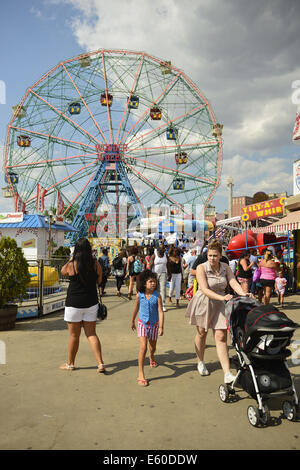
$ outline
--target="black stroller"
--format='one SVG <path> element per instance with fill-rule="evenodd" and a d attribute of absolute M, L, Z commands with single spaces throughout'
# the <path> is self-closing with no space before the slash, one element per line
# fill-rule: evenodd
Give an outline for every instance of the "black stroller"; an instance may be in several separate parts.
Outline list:
<path fill-rule="evenodd" d="M 258 407 L 252 405 L 248 407 L 247 413 L 250 424 L 254 426 L 267 425 L 270 418 L 270 411 L 265 401 L 269 398 L 284 395 L 288 395 L 293 398 L 284 401 L 282 407 L 284 416 L 291 421 L 299 418 L 299 402 L 292 378 L 287 365 L 286 358 L 292 353 L 287 349 L 295 330 L 300 326 L 290 320 L 286 315 L 271 305 L 263 305 L 253 299 L 246 297 L 236 297 L 226 303 L 225 314 L 228 328 L 232 341 L 237 353 L 237 373 L 236 378 L 232 384 L 222 384 L 219 388 L 220 399 L 224 402 L 230 401 L 230 396 L 235 394 L 235 386 L 242 388 L 253 398 L 257 401 Z"/>

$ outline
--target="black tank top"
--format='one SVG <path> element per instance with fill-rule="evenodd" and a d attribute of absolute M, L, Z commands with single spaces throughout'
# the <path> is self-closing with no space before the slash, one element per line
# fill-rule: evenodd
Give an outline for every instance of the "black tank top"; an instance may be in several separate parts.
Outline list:
<path fill-rule="evenodd" d="M 170 270 L 171 273 L 174 274 L 178 274 L 182 272 L 181 269 L 181 261 L 180 261 L 177 263 L 173 261 L 169 260 Z"/>
<path fill-rule="evenodd" d="M 78 273 L 69 277 L 70 282 L 68 287 L 66 301 L 65 306 L 68 306 L 76 308 L 88 308 L 98 303 L 98 296 L 96 284 L 97 276 L 98 278 L 96 271 L 90 274 L 87 284 L 85 284 L 80 278 Z"/>
<path fill-rule="evenodd" d="M 250 279 L 252 276 L 252 270 L 245 271 L 239 261 L 238 270 L 238 277 L 246 279 Z M 247 265 L 248 267 L 250 263 L 248 260 L 247 261 L 246 259 Z"/>

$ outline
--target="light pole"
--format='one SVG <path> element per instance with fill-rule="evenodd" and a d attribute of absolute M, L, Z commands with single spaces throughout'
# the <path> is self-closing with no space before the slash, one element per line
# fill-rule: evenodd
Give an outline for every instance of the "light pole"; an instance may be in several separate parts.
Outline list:
<path fill-rule="evenodd" d="M 234 186 L 233 183 L 233 178 L 230 176 L 227 181 L 227 187 L 229 188 L 228 197 L 228 218 L 231 218 L 232 216 L 232 187 Z"/>

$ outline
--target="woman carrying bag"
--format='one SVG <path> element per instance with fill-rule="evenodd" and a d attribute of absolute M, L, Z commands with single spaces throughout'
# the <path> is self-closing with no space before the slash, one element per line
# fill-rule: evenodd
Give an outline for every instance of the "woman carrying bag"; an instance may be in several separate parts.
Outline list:
<path fill-rule="evenodd" d="M 82 326 L 98 364 L 98 373 L 104 373 L 105 369 L 102 356 L 101 344 L 96 332 L 96 325 L 98 310 L 98 298 L 97 285 L 100 286 L 102 279 L 102 270 L 100 264 L 93 256 L 91 246 L 89 242 L 86 238 L 80 238 L 75 245 L 73 256 L 61 269 L 62 275 L 69 277 L 70 282 L 68 287 L 65 308 L 64 320 L 68 323 L 69 336 L 68 351 L 68 361 L 59 369 L 72 371 L 75 367 L 75 360 L 78 350 Z"/>

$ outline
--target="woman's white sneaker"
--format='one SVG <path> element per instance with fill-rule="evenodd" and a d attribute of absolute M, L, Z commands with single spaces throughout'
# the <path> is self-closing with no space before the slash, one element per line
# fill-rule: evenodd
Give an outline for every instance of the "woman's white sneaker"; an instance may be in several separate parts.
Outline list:
<path fill-rule="evenodd" d="M 204 362 L 202 361 L 198 363 L 197 368 L 200 374 L 200 375 L 205 376 L 210 375 L 210 374 L 206 367 Z"/>
<path fill-rule="evenodd" d="M 234 381 L 236 377 L 237 376 L 234 376 L 231 372 L 227 372 L 226 374 L 225 372 L 224 379 L 224 383 L 227 384 L 234 382 Z"/>

